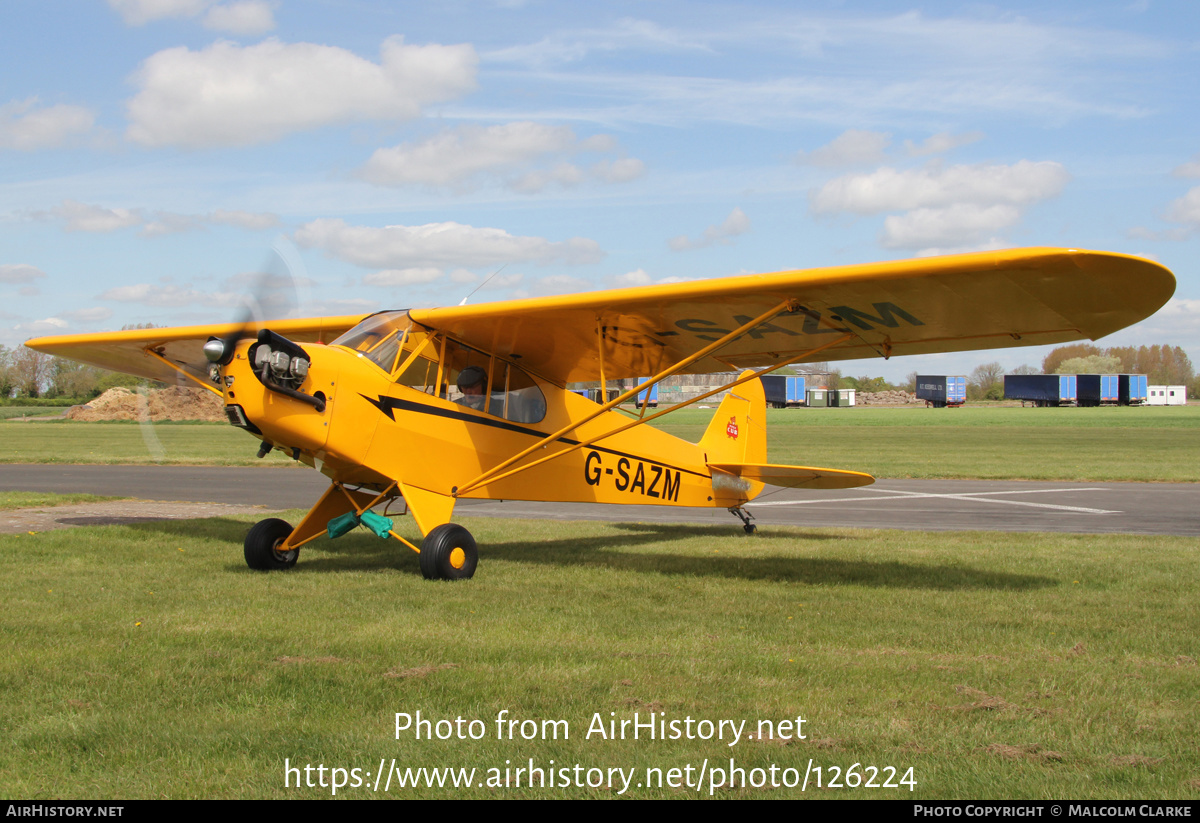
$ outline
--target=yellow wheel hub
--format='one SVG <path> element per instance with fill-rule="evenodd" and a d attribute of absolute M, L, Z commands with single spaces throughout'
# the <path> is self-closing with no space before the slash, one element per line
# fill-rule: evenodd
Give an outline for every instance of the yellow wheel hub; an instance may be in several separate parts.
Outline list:
<path fill-rule="evenodd" d="M 456 569 L 461 569 L 465 563 L 466 555 L 462 548 L 455 547 L 450 553 L 449 560 L 451 566 Z"/>

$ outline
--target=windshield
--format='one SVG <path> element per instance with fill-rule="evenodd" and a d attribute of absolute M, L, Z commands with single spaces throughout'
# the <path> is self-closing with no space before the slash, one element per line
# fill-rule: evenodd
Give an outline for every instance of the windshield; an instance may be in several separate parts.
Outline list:
<path fill-rule="evenodd" d="M 390 373 L 410 325 L 407 311 L 392 311 L 372 315 L 336 339 L 331 344 L 351 349 L 369 359 L 382 369 Z"/>

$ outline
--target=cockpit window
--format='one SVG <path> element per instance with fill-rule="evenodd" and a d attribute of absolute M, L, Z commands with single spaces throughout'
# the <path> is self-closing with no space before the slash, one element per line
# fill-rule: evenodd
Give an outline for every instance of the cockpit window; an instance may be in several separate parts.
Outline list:
<path fill-rule="evenodd" d="M 386 312 L 370 316 L 344 334 L 333 341 L 331 345 L 343 346 L 360 354 L 373 362 L 383 370 L 390 373 L 395 365 L 397 355 L 404 343 L 405 338 L 411 324 L 406 311 Z"/>
<path fill-rule="evenodd" d="M 461 405 L 515 422 L 528 423 L 540 422 L 546 415 L 546 404 L 544 395 L 533 379 L 518 367 L 453 341 L 447 341 L 445 349 L 445 368 L 443 374 L 446 390 L 446 398 Z"/>
<path fill-rule="evenodd" d="M 546 403 L 544 395 L 534 379 L 517 366 L 412 324 L 405 310 L 371 315 L 330 344 L 344 347 L 371 361 L 390 375 L 395 382 L 494 416 L 520 423 L 538 423 L 546 416 Z"/>

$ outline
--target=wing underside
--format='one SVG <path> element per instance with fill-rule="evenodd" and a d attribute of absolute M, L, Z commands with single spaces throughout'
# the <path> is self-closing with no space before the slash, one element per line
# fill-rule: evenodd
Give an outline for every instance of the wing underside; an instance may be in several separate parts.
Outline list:
<path fill-rule="evenodd" d="M 1026 249 L 748 276 L 463 307 L 411 311 L 412 319 L 497 355 L 514 357 L 525 367 L 561 382 L 635 377 L 658 373 L 787 300 L 789 309 L 681 370 L 690 373 L 711 373 L 774 365 L 840 339 L 828 348 L 800 360 L 830 361 L 1057 343 L 1086 338 L 1097 339 L 1149 316 L 1168 300 L 1176 286 L 1172 273 L 1155 262 L 1124 255 L 1061 249 Z"/>
<path fill-rule="evenodd" d="M 207 362 L 202 351 L 203 344 L 211 337 L 224 337 L 246 331 L 240 324 L 214 324 L 200 326 L 130 330 L 92 334 L 42 338 L 27 341 L 30 348 L 103 368 L 166 382 L 175 382 L 180 369 L 201 380 L 207 380 Z M 297 342 L 329 342 L 356 324 L 362 317 L 350 316 L 271 321 L 263 324 Z"/>

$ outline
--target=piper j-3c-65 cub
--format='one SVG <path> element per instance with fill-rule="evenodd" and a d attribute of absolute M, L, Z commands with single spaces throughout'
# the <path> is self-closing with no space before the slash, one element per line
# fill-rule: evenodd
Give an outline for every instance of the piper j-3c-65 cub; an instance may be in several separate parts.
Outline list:
<path fill-rule="evenodd" d="M 767 485 L 824 489 L 866 485 L 874 478 L 858 472 L 770 464 L 767 460 L 764 393 L 757 370 L 797 363 L 1046 344 L 1105 336 L 1151 315 L 1174 293 L 1174 275 L 1154 262 L 1123 255 L 1061 249 L 1028 249 L 730 278 L 480 305 L 380 312 L 375 315 L 272 321 L 266 329 L 233 324 L 39 338 L 26 344 L 40 351 L 157 380 L 189 379 L 222 396 L 230 422 L 261 439 L 260 456 L 276 448 L 326 474 L 332 484 L 295 528 L 280 519 L 265 519 L 250 529 L 244 545 L 246 562 L 254 569 L 287 569 L 296 563 L 300 547 L 325 534 L 335 538 L 360 525 L 416 550 L 426 578 L 471 578 L 477 563 L 476 543 L 466 529 L 450 522 L 456 501 L 463 498 L 619 503 L 726 508 L 754 530 L 744 506 Z M 742 374 L 698 399 L 727 392 L 701 441 L 693 445 L 644 424 L 679 407 L 631 416 L 616 408 L 670 375 L 732 371 Z M 601 406 L 564 388 L 569 382 L 618 380 L 653 375 Z M 419 547 L 396 532 L 392 520 L 373 509 L 402 497 L 424 539 Z"/>

